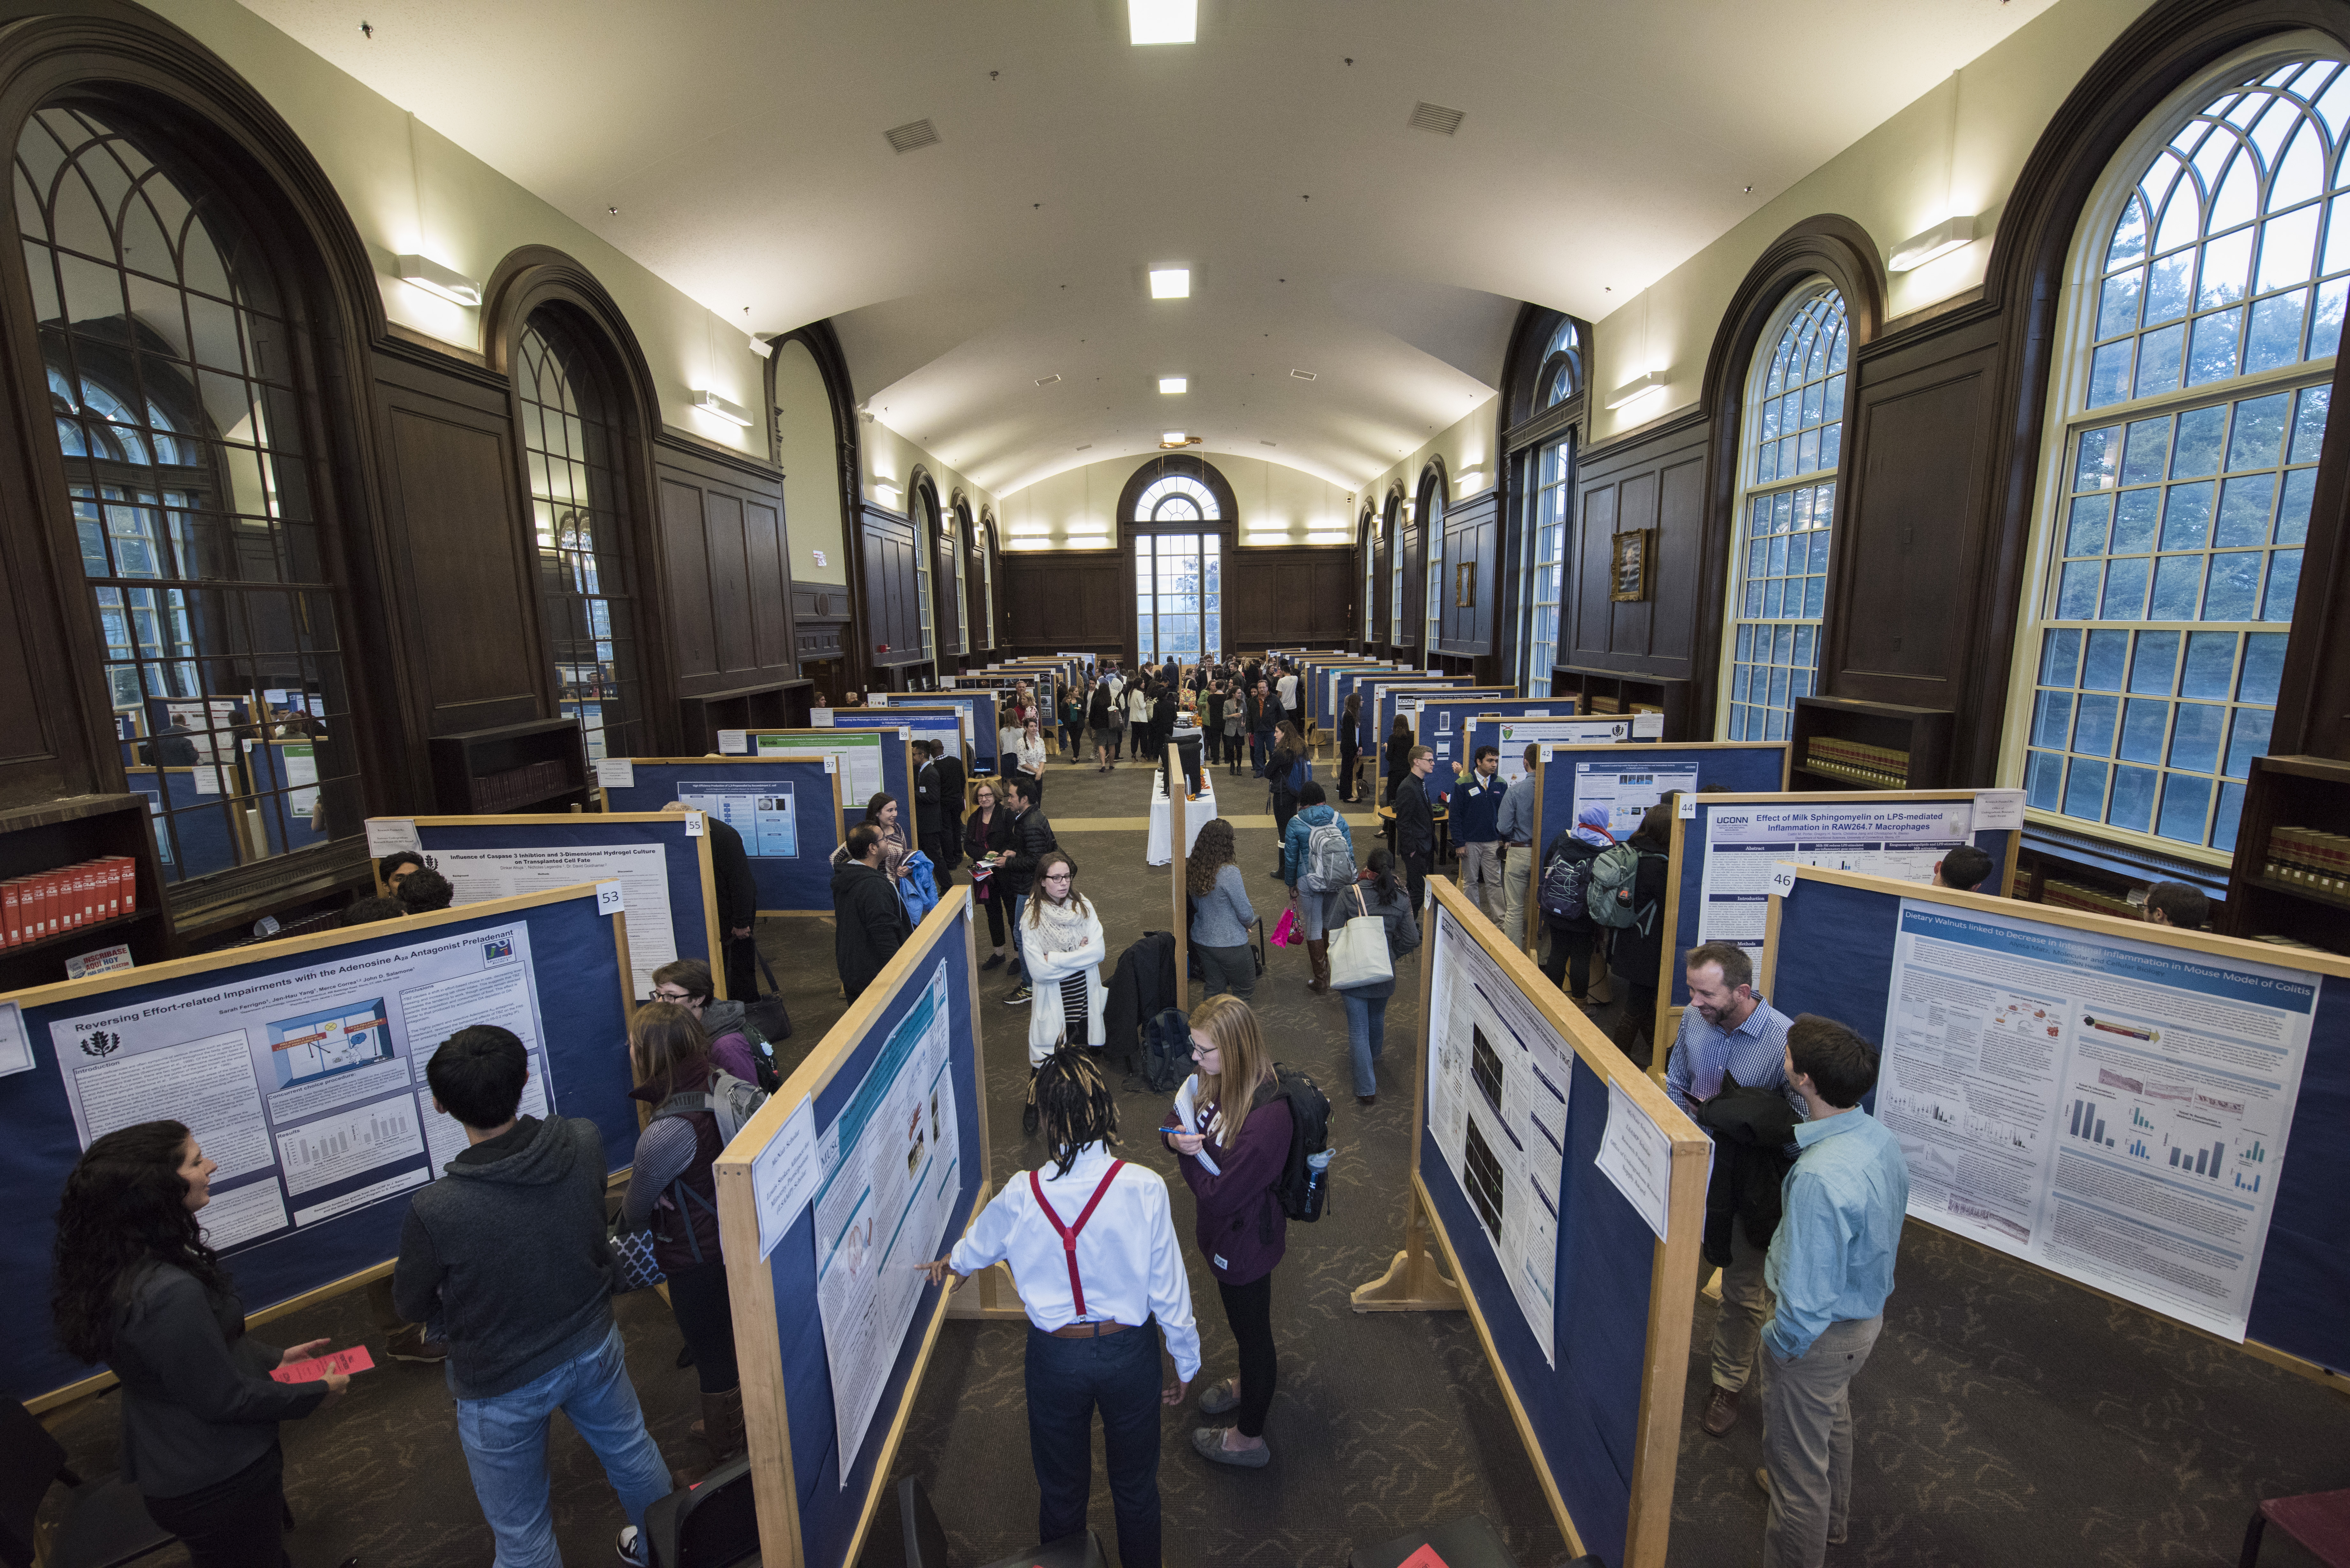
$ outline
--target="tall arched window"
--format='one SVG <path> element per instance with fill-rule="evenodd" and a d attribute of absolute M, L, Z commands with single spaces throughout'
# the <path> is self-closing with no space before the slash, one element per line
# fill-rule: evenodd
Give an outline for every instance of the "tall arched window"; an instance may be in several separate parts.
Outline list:
<path fill-rule="evenodd" d="M 16 150 L 16 214 L 81 560 L 130 788 L 151 796 L 166 878 L 179 881 L 359 831 L 337 582 L 317 503 L 331 488 L 307 409 L 317 406 L 279 269 L 217 190 L 179 158 L 174 137 L 147 129 L 130 112 L 49 105 L 27 118 Z M 223 802 L 250 796 L 259 825 Z"/>
<path fill-rule="evenodd" d="M 2077 233 L 2061 314 L 2069 351 L 2058 360 L 2041 490 L 2041 527 L 2008 749 L 2034 810 L 2222 859 L 2232 848 L 2249 759 L 2266 751 L 2299 574 L 2350 270 L 2350 201 L 2327 199 L 2350 184 L 2339 161 L 2350 128 L 2350 74 L 2338 60 L 2269 54 L 2217 71 L 2173 99 L 2116 159 Z"/>
<path fill-rule="evenodd" d="M 1389 639 L 1391 652 L 1406 642 L 1405 603 L 1406 549 L 1405 545 L 1406 504 L 1399 491 L 1390 497 L 1387 512 L 1387 531 L 1388 546 Z"/>
<path fill-rule="evenodd" d="M 1582 348 L 1578 330 L 1573 319 L 1562 319 L 1545 348 L 1535 387 L 1535 410 L 1545 410 L 1570 400 L 1583 389 Z"/>
<path fill-rule="evenodd" d="M 640 659 L 620 472 L 623 435 L 614 395 L 601 369 L 581 345 L 580 335 L 555 308 L 542 307 L 526 318 L 515 355 L 515 389 L 522 423 L 540 567 L 540 613 L 562 712 L 579 721 L 590 759 L 639 754 L 644 739 Z"/>
<path fill-rule="evenodd" d="M 1220 504 L 1209 486 L 1188 475 L 1169 474 L 1149 483 L 1134 504 L 1138 657 L 1146 661 L 1172 658 L 1191 661 L 1221 649 L 1221 533 L 1205 525 L 1222 521 Z"/>
<path fill-rule="evenodd" d="M 942 519 L 944 547 L 951 556 L 954 569 L 953 601 L 955 610 L 954 653 L 966 657 L 972 651 L 970 626 L 967 558 L 971 529 L 969 512 L 959 498 L 950 514 Z"/>
<path fill-rule="evenodd" d="M 1375 614 L 1377 586 L 1375 539 L 1378 519 L 1376 512 L 1367 504 L 1361 514 L 1358 535 L 1363 576 L 1359 638 L 1365 652 L 1369 652 L 1375 640 Z"/>
<path fill-rule="evenodd" d="M 1423 484 L 1418 513 L 1427 561 L 1424 611 L 1425 633 L 1423 647 L 1427 664 L 1432 668 L 1437 656 L 1445 597 L 1442 585 L 1445 498 L 1443 472 L 1440 470 L 1429 475 Z"/>
<path fill-rule="evenodd" d="M 1564 566 L 1573 462 L 1573 437 L 1544 444 L 1532 463 L 1536 474 L 1530 499 L 1531 517 L 1524 532 L 1527 575 L 1523 592 L 1525 613 L 1525 633 L 1521 641 L 1520 685 L 1526 697 L 1550 696 L 1560 627 Z"/>
<path fill-rule="evenodd" d="M 1775 740 L 1786 737 L 1794 700 L 1812 691 L 1824 600 L 1846 380 L 1849 333 L 1844 297 L 1824 280 L 1815 280 L 1791 295 L 1750 370 L 1741 442 L 1741 492 L 1729 617 L 1733 634 L 1724 639 L 1729 691 L 1721 732 L 1731 740 Z"/>
<path fill-rule="evenodd" d="M 995 603 L 993 592 L 992 563 L 995 549 L 995 526 L 992 514 L 983 512 L 976 542 L 983 602 L 982 625 L 985 648 L 992 652 L 996 648 Z"/>
<path fill-rule="evenodd" d="M 940 535 L 940 502 L 928 479 L 919 482 L 914 493 L 913 516 L 917 536 L 914 553 L 916 563 L 917 611 L 924 643 L 925 661 L 936 666 L 939 647 L 934 609 L 931 561 Z"/>

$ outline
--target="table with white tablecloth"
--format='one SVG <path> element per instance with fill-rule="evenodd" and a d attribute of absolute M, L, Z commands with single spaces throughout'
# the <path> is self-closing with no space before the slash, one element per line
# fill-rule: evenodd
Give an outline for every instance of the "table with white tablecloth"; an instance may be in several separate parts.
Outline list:
<path fill-rule="evenodd" d="M 1171 857 L 1170 805 L 1167 795 L 1164 770 L 1154 770 L 1151 804 L 1149 807 L 1147 857 L 1150 866 L 1167 866 Z M 1202 792 L 1198 798 L 1185 801 L 1187 857 L 1203 824 L 1220 814 L 1210 774 L 1202 769 Z"/>

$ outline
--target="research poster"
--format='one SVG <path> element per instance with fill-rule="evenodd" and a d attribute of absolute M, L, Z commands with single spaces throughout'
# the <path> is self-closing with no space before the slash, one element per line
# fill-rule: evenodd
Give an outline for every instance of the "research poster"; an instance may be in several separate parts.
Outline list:
<path fill-rule="evenodd" d="M 675 797 L 689 808 L 705 813 L 735 829 L 750 857 L 787 859 L 798 857 L 795 784 L 791 782 L 744 780 L 680 781 Z"/>
<path fill-rule="evenodd" d="M 167 1116 L 183 1122 L 218 1168 L 202 1221 L 211 1246 L 231 1253 L 403 1193 L 430 1180 L 467 1145 L 461 1127 L 433 1109 L 423 1067 L 439 1045 L 464 1026 L 493 1023 L 513 1031 L 531 1054 L 523 1113 L 547 1114 L 546 1064 L 526 924 L 516 921 L 132 1006 L 100 1010 L 53 1023 L 50 1031 L 82 1147 L 116 1129 Z"/>
<path fill-rule="evenodd" d="M 1771 867 L 1779 860 L 1930 885 L 1943 855 L 1972 840 L 1972 805 L 1969 801 L 1940 803 L 1722 806 L 1705 813 L 1705 857 L 1698 933 L 1699 942 L 1723 941 L 1758 950 L 1764 943 Z"/>
<path fill-rule="evenodd" d="M 2274 966 L 2214 959 L 2150 943 L 1905 899 L 1900 911 L 1875 1113 L 1900 1139 L 1910 1174 L 1909 1214 L 2241 1344 L 2262 1257 L 2317 996 L 2313 977 Z"/>
<path fill-rule="evenodd" d="M 650 995 L 652 971 L 678 958 L 670 899 L 666 852 L 661 843 L 650 844 L 465 849 L 438 848 L 423 851 L 425 862 L 452 881 L 454 904 L 461 906 L 590 882 L 619 881 L 623 891 L 634 996 Z"/>
<path fill-rule="evenodd" d="M 1620 841 L 1637 833 L 1647 811 L 1674 791 L 1693 792 L 1698 788 L 1698 764 L 1692 763 L 1650 765 L 1629 760 L 1576 760 L 1573 803 L 1577 821 L 1584 807 L 1596 803 L 1608 807 L 1610 833 Z"/>
<path fill-rule="evenodd" d="M 841 1485 L 845 1487 L 926 1283 L 915 1265 L 939 1255 L 961 1182 L 959 1133 L 950 1072 L 950 1018 L 947 963 L 940 960 L 919 998 L 894 1030 L 841 1113 L 820 1135 L 817 1158 L 823 1173 L 816 1195 L 817 1297 L 835 1399 Z"/>
<path fill-rule="evenodd" d="M 755 756 L 816 761 L 828 756 L 835 758 L 836 778 L 843 806 L 860 814 L 866 802 L 882 790 L 882 733 L 842 729 L 824 736 L 757 732 L 752 737 Z"/>
<path fill-rule="evenodd" d="M 1478 942 L 1440 907 L 1435 912 L 1430 1018 L 1428 1124 L 1441 1153 L 1482 1226 L 1531 1333 L 1555 1368 L 1555 1292 L 1572 1051 Z"/>
<path fill-rule="evenodd" d="M 1523 761 L 1524 747 L 1533 742 L 1544 745 L 1615 743 L 1629 738 L 1629 720 L 1621 719 L 1538 718 L 1531 715 L 1503 723 L 1500 728 L 1500 776 L 1512 784 L 1528 773 Z"/>

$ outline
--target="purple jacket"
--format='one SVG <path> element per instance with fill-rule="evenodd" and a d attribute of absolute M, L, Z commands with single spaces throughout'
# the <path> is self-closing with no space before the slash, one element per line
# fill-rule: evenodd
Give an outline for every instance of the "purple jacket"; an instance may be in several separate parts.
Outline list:
<path fill-rule="evenodd" d="M 1262 1088 L 1243 1127 L 1237 1147 L 1230 1149 L 1211 1142 L 1208 1147 L 1221 1172 L 1211 1176 L 1196 1157 L 1179 1157 L 1179 1168 L 1196 1199 L 1195 1241 L 1216 1279 L 1230 1284 L 1248 1284 L 1270 1273 L 1284 1255 L 1287 1218 L 1274 1192 L 1285 1167 L 1294 1121 L 1286 1101 L 1277 1098 L 1270 1083 Z"/>

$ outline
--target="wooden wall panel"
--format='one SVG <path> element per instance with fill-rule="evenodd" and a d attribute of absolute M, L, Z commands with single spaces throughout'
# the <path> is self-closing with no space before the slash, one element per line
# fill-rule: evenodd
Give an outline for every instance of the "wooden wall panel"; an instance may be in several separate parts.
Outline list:
<path fill-rule="evenodd" d="M 1576 509 L 1562 598 L 1566 625 L 1562 628 L 1557 662 L 1668 679 L 1690 679 L 1700 675 L 1703 628 L 1719 631 L 1721 605 L 1709 602 L 1701 578 L 1708 543 L 1704 504 L 1707 432 L 1703 421 L 1683 420 L 1629 441 L 1595 451 L 1581 460 L 1575 478 Z M 1650 595 L 1646 600 L 1617 602 L 1611 598 L 1614 535 L 1641 528 L 1656 530 Z"/>
<path fill-rule="evenodd" d="M 698 486 L 664 478 L 660 482 L 660 500 L 669 587 L 677 613 L 671 617 L 675 666 L 681 683 L 704 680 L 719 670 L 715 630 L 707 609 L 712 576 L 702 491 Z"/>
<path fill-rule="evenodd" d="M 1441 579 L 1439 584 L 1441 616 L 1438 652 L 1455 656 L 1482 656 L 1495 653 L 1496 605 L 1503 584 L 1498 556 L 1500 529 L 1495 493 L 1492 489 L 1446 514 Z M 1474 566 L 1473 601 L 1465 607 L 1457 603 L 1460 569 L 1464 564 Z"/>
<path fill-rule="evenodd" d="M 771 468 L 671 433 L 656 442 L 661 571 L 677 697 L 688 698 L 779 685 L 798 678 L 791 625 L 792 592 L 782 534 L 782 476 Z"/>
<path fill-rule="evenodd" d="M 1002 644 L 1024 651 L 1126 649 L 1131 639 L 1131 611 L 1126 601 L 1127 557 L 1118 551 L 1009 553 L 1001 557 L 998 613 Z"/>
<path fill-rule="evenodd" d="M 1262 649 L 1273 645 L 1334 646 L 1352 637 L 1352 597 L 1360 590 L 1351 545 L 1252 547 L 1228 551 L 1223 564 L 1223 641 L 1227 649 Z"/>
<path fill-rule="evenodd" d="M 876 668 L 892 668 L 926 662 L 918 593 L 915 530 L 907 517 L 868 505 L 863 514 L 861 566 L 864 575 L 864 624 L 858 630 L 865 664 Z"/>

